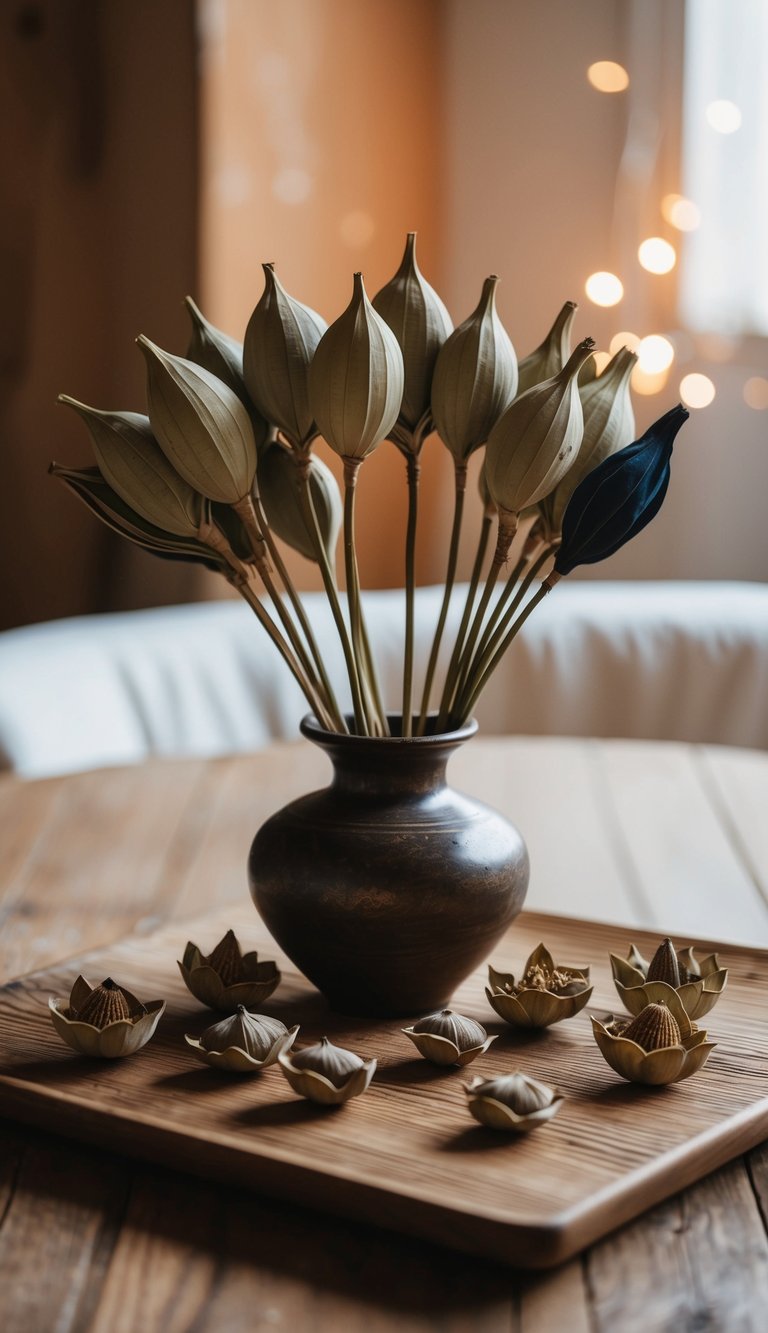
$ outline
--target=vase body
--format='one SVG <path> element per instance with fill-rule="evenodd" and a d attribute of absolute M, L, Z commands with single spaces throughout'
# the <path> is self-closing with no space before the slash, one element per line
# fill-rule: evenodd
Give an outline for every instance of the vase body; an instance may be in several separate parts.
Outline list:
<path fill-rule="evenodd" d="M 444 1006 L 460 982 L 482 961 L 520 910 L 528 884 L 528 856 L 520 833 L 495 811 L 450 789 L 444 776 L 449 756 L 477 730 L 474 722 L 455 732 L 418 738 L 369 738 L 328 733 L 308 717 L 302 724 L 302 734 L 325 750 L 335 769 L 331 786 L 292 802 L 269 819 L 256 834 L 249 857 L 249 880 L 256 907 L 279 945 L 340 1013 L 392 1017 L 419 1015 Z"/>

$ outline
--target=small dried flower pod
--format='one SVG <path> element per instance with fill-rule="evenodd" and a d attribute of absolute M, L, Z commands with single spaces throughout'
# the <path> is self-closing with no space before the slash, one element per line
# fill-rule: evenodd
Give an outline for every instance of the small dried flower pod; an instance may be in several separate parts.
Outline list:
<path fill-rule="evenodd" d="M 304 449 L 318 433 L 308 395 L 308 369 L 318 345 L 328 326 L 324 318 L 289 295 L 280 283 L 272 264 L 264 264 L 265 288 L 246 328 L 243 353 L 245 381 L 251 398 L 265 418 L 279 427 L 295 448 Z"/>
<path fill-rule="evenodd" d="M 285 1052 L 278 1057 L 280 1066 L 291 1088 L 305 1098 L 325 1105 L 338 1105 L 365 1092 L 371 1081 L 378 1062 L 374 1059 L 366 1062 L 354 1053 L 334 1045 L 325 1036 L 320 1043 L 304 1048 L 297 1052 Z"/>
<path fill-rule="evenodd" d="M 426 1016 L 410 1027 L 401 1030 L 410 1039 L 424 1058 L 437 1065 L 466 1065 L 488 1049 L 496 1037 L 488 1035 L 485 1029 L 480 1023 L 446 1009 Z"/>
<path fill-rule="evenodd" d="M 219 329 L 206 319 L 189 295 L 184 301 L 192 323 L 192 335 L 187 351 L 187 359 L 204 368 L 228 386 L 243 403 L 251 420 L 258 453 L 266 445 L 270 432 L 269 424 L 255 406 L 246 388 L 243 371 L 243 345 Z"/>
<path fill-rule="evenodd" d="M 229 930 L 208 957 L 203 955 L 197 945 L 188 941 L 182 961 L 178 963 L 182 977 L 191 993 L 208 1007 L 230 1014 L 236 1013 L 239 1005 L 254 1008 L 274 992 L 282 976 L 273 960 L 259 962 L 257 952 L 242 953 L 233 931 Z"/>
<path fill-rule="evenodd" d="M 518 397 L 529 389 L 559 373 L 569 358 L 570 352 L 570 333 L 577 306 L 573 301 L 567 301 L 562 307 L 547 336 L 539 346 L 519 363 L 519 376 L 517 393 Z"/>
<path fill-rule="evenodd" d="M 677 995 L 690 1019 L 696 1021 L 708 1013 L 717 1002 L 727 982 L 728 970 L 721 968 L 717 954 L 709 954 L 698 963 L 691 948 L 677 951 L 669 938 L 664 940 L 659 946 L 650 962 L 646 961 L 633 944 L 626 960 L 612 954 L 610 958 L 614 982 L 620 998 L 631 1014 L 636 1015 L 649 1003 L 667 1002 L 670 990 Z"/>
<path fill-rule="evenodd" d="M 202 1061 L 216 1068 L 245 1073 L 257 1072 L 275 1063 L 281 1053 L 289 1049 L 299 1030 L 298 1024 L 289 1030 L 280 1020 L 264 1015 L 252 1014 L 242 1005 L 238 1005 L 236 1014 L 208 1027 L 199 1039 L 185 1033 L 185 1039 Z"/>
<path fill-rule="evenodd" d="M 492 274 L 484 282 L 480 301 L 471 315 L 450 334 L 438 353 L 432 384 L 431 409 L 437 431 L 457 464 L 465 464 L 471 453 L 486 442 L 493 426 L 515 396 L 518 382 L 517 360 L 514 349 L 495 309 L 495 291 L 499 278 Z"/>
<path fill-rule="evenodd" d="M 313 562 L 317 560 L 313 538 L 308 531 L 299 497 L 297 466 L 291 453 L 280 443 L 273 443 L 266 448 L 259 461 L 257 485 L 269 526 L 288 545 Z M 338 485 L 332 472 L 320 458 L 314 455 L 307 462 L 310 493 L 326 553 L 332 568 L 335 564 L 337 543 L 342 519 L 342 504 Z"/>
<path fill-rule="evenodd" d="M 468 1098 L 468 1109 L 475 1119 L 487 1127 L 512 1133 L 526 1133 L 553 1118 L 561 1107 L 564 1099 L 556 1090 L 517 1071 L 511 1074 L 488 1080 L 476 1078 L 464 1087 Z"/>
<path fill-rule="evenodd" d="M 96 987 L 92 987 L 83 976 L 78 976 L 73 986 L 67 1007 L 63 1008 L 60 1001 L 52 997 L 48 1002 L 53 1024 L 60 1037 L 72 1048 L 82 1054 L 111 1059 L 133 1054 L 149 1041 L 165 1008 L 165 1001 L 153 1001 L 143 1004 L 132 993 L 109 978 Z"/>
<path fill-rule="evenodd" d="M 664 1002 L 647 1004 L 633 1020 L 609 1019 L 604 1022 L 592 1017 L 594 1037 L 606 1061 L 616 1072 L 629 1081 L 652 1085 L 663 1085 L 687 1079 L 703 1066 L 715 1044 L 707 1041 L 707 1033 L 692 1024 L 676 992 L 670 986 Z"/>
<path fill-rule="evenodd" d="M 499 972 L 489 965 L 489 986 L 486 990 L 486 996 L 493 1009 L 510 1025 L 531 1028 L 541 1028 L 572 1017 L 585 1007 L 592 993 L 589 977 L 589 969 L 557 965 L 542 942 L 533 952 L 526 961 L 521 979 L 517 984 L 513 974 Z"/>

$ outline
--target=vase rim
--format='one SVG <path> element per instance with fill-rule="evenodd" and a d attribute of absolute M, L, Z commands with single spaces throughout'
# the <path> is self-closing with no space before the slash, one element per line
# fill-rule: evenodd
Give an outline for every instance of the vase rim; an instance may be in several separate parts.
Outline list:
<path fill-rule="evenodd" d="M 475 735 L 478 730 L 478 723 L 474 717 L 469 718 L 462 726 L 452 730 L 420 736 L 403 737 L 399 735 L 383 736 L 362 736 L 358 734 L 331 731 L 323 727 L 313 713 L 308 713 L 300 721 L 300 731 L 307 739 L 321 743 L 347 746 L 368 743 L 394 748 L 409 746 L 421 748 L 435 747 L 446 744 L 457 745 Z M 396 713 L 387 713 L 388 721 L 399 723 L 402 714 Z M 347 721 L 352 722 L 351 716 L 347 715 Z M 429 714 L 433 719 L 436 714 Z"/>

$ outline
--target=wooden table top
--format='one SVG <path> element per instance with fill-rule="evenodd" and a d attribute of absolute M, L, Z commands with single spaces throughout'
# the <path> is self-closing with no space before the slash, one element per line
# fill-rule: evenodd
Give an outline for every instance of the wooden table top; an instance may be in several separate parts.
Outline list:
<path fill-rule="evenodd" d="M 0 1134 L 0 1325 L 5 1333 L 139 1333 L 237 1333 L 264 1329 L 435 1332 L 610 1333 L 698 1328 L 763 1331 L 768 1303 L 768 1149 L 765 1145 L 652 1211 L 550 1275 L 516 1274 L 433 1247 L 174 1174 L 5 1123 Z M 533 863 L 528 907 L 663 929 L 684 941 L 687 933 L 768 947 L 768 755 L 743 751 L 656 743 L 476 738 L 452 762 L 451 781 L 515 819 L 527 838 Z M 171 920 L 244 901 L 246 849 L 259 822 L 290 798 L 324 782 L 328 761 L 304 744 L 277 746 L 258 755 L 215 761 L 173 761 L 25 784 L 9 776 L 0 779 L 0 982 Z"/>

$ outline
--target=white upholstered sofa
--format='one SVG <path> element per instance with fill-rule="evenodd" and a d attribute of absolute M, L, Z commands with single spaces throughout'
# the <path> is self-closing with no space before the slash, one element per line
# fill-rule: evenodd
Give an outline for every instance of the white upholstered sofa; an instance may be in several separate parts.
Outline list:
<path fill-rule="evenodd" d="M 274 738 L 295 738 L 306 705 L 275 651 L 245 604 L 227 601 L 65 620 L 0 633 L 0 765 L 30 777 L 140 761 L 150 755 L 213 755 L 262 747 Z M 712 742 L 768 748 L 768 585 L 752 583 L 603 583 L 575 581 L 558 587 L 528 622 L 481 700 L 477 715 L 485 733 L 615 736 Z M 367 593 L 365 603 L 388 704 L 397 708 L 402 667 L 402 592 Z M 343 681 L 343 662 L 324 596 L 311 593 L 305 601 L 338 683 Z M 418 661 L 422 670 L 439 607 L 440 589 L 420 589 L 416 616 Z M 451 615 L 454 628 L 462 605 L 458 590 Z"/>

